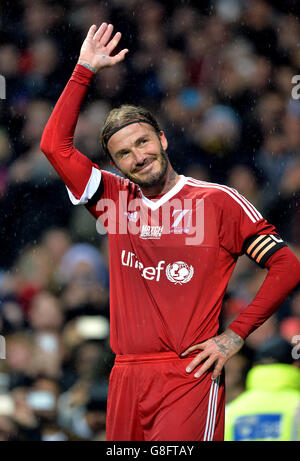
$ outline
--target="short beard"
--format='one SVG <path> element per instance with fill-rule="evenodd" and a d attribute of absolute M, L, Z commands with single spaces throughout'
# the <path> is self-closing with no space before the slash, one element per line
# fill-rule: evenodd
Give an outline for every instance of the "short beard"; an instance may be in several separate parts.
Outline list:
<path fill-rule="evenodd" d="M 156 173 L 152 174 L 146 179 L 145 180 L 137 179 L 132 175 L 123 173 L 125 177 L 133 182 L 138 185 L 144 187 L 151 187 L 155 186 L 161 182 L 165 176 L 167 171 L 168 165 L 168 157 L 166 152 L 161 145 L 160 152 L 161 165 L 161 169 Z"/>

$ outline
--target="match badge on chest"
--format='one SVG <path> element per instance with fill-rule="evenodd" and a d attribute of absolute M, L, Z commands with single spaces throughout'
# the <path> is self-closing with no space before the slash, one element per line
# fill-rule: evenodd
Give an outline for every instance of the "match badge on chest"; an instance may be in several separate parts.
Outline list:
<path fill-rule="evenodd" d="M 140 236 L 141 239 L 160 239 L 163 231 L 163 226 L 157 226 L 143 225 L 142 228 Z"/>

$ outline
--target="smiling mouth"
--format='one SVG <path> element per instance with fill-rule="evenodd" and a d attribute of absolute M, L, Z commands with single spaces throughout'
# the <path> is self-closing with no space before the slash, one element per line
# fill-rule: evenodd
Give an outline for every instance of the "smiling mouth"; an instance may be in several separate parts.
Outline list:
<path fill-rule="evenodd" d="M 136 173 L 138 173 L 146 171 L 152 164 L 154 160 L 151 160 L 151 161 L 147 163 L 147 164 L 140 168 L 141 169 L 136 170 Z"/>

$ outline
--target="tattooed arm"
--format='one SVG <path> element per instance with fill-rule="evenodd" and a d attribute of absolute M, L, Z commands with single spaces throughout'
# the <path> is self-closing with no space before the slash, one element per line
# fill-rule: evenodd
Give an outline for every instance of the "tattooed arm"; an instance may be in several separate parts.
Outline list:
<path fill-rule="evenodd" d="M 194 377 L 198 378 L 215 364 L 214 373 L 213 371 L 212 379 L 216 379 L 220 374 L 225 363 L 242 348 L 244 341 L 241 337 L 228 328 L 223 333 L 204 342 L 190 347 L 180 355 L 183 357 L 196 350 L 202 350 L 190 363 L 185 370 L 190 373 L 202 362 L 203 362 L 202 366 L 195 372 Z"/>

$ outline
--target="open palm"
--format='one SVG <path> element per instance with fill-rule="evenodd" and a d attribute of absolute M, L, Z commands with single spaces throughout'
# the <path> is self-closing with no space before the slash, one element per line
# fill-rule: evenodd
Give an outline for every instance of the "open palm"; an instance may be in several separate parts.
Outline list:
<path fill-rule="evenodd" d="M 118 31 L 111 40 L 111 37 L 113 29 L 113 25 L 111 24 L 102 23 L 98 30 L 96 25 L 91 26 L 83 43 L 80 52 L 78 63 L 82 64 L 86 64 L 92 68 L 96 72 L 102 68 L 113 66 L 122 61 L 129 49 L 124 49 L 114 56 L 110 56 L 119 42 L 122 34 Z"/>

